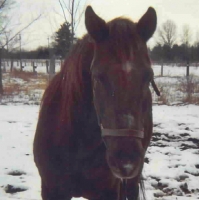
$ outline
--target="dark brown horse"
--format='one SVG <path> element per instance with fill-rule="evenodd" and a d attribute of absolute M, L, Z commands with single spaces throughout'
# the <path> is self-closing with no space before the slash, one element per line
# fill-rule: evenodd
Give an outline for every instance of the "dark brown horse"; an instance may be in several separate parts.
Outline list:
<path fill-rule="evenodd" d="M 76 43 L 67 57 L 61 70 L 53 79 L 46 90 L 43 97 L 34 143 L 34 158 L 41 177 L 42 191 L 42 196 L 43 200 L 68 200 L 74 197 L 82 197 L 93 200 L 121 200 L 124 191 L 121 179 L 124 180 L 127 185 L 125 190 L 128 200 L 134 200 L 138 199 L 139 191 L 139 185 L 142 186 L 141 173 L 143 166 L 145 153 L 151 139 L 152 133 L 152 101 L 149 87 L 150 81 L 157 92 L 153 79 L 153 73 L 147 51 L 146 42 L 154 33 L 156 26 L 156 14 L 154 8 L 149 8 L 137 24 L 127 19 L 121 18 L 117 18 L 107 23 L 95 14 L 90 6 L 86 8 L 85 17 L 85 22 L 88 34 Z"/>

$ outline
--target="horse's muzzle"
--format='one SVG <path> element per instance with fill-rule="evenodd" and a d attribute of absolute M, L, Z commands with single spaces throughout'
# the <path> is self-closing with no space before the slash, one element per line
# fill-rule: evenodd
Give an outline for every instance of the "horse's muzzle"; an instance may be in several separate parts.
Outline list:
<path fill-rule="evenodd" d="M 117 158 L 119 157 L 115 155 L 115 156 L 110 153 L 107 150 L 107 162 L 112 172 L 117 178 L 124 179 L 129 179 L 133 178 L 137 176 L 141 170 L 142 165 L 143 161 L 143 160 L 141 157 L 137 156 L 133 156 L 130 158 L 122 157 L 124 158 Z"/>
<path fill-rule="evenodd" d="M 136 177 L 140 172 L 142 168 L 144 157 L 144 150 L 142 146 L 142 141 L 140 138 L 136 137 L 132 137 L 122 136 L 124 137 L 118 136 L 113 136 L 115 137 L 109 136 L 103 136 L 103 139 L 107 148 L 106 153 L 107 162 L 113 174 L 117 177 L 123 179 L 130 179 Z"/>

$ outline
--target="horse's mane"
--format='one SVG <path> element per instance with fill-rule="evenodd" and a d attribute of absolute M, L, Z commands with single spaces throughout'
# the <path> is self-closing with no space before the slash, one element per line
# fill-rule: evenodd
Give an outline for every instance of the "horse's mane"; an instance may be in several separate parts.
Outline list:
<path fill-rule="evenodd" d="M 80 39 L 74 44 L 66 58 L 61 68 L 60 72 L 55 75 L 55 76 L 50 82 L 47 88 L 44 93 L 42 100 L 40 115 L 44 114 L 50 114 L 53 112 L 56 117 L 56 113 L 59 113 L 56 120 L 58 120 L 57 127 L 59 130 L 63 126 L 70 132 L 72 127 L 73 113 L 74 107 L 78 105 L 81 101 L 85 91 L 86 87 L 85 82 L 83 79 L 84 76 L 89 73 L 90 66 L 93 55 L 93 45 L 89 41 L 89 36 L 87 35 Z"/>
<path fill-rule="evenodd" d="M 48 112 L 55 112 L 59 113 L 58 117 L 59 117 L 60 126 L 64 125 L 67 129 L 71 130 L 71 124 L 73 120 L 74 108 L 77 110 L 80 110 L 82 101 L 87 94 L 89 96 L 87 87 L 91 88 L 91 84 L 89 78 L 90 74 L 90 66 L 92 61 L 94 49 L 94 45 L 91 40 L 87 33 L 82 39 L 78 40 L 71 50 L 66 58 L 61 70 L 53 79 L 50 83 L 45 92 L 43 96 L 42 101 L 41 114 L 43 110 L 51 110 Z M 121 18 L 117 18 L 107 23 L 109 30 L 109 47 L 111 52 L 121 61 L 129 59 L 129 56 L 132 55 L 132 51 L 138 48 L 138 43 L 139 39 L 136 32 L 136 28 L 135 24 L 131 21 L 127 19 Z M 57 109 L 56 111 L 52 111 L 53 107 Z"/>

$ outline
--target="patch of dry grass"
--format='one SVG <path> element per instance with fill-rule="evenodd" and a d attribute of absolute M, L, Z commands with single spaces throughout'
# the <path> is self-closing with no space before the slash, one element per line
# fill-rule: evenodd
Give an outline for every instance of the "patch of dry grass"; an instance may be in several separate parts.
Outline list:
<path fill-rule="evenodd" d="M 188 77 L 174 78 L 168 78 L 157 77 L 155 81 L 159 90 L 160 90 L 161 96 L 157 98 L 157 95 L 153 95 L 154 103 L 169 105 L 178 104 L 199 104 L 199 77 L 192 75 Z M 43 92 L 46 88 L 49 82 L 49 75 L 40 73 L 39 74 L 35 74 L 31 72 L 22 71 L 14 69 L 12 73 L 3 73 L 3 77 L 4 83 L 3 82 L 4 90 L 4 97 L 7 97 L 11 99 L 16 95 L 23 97 L 23 95 L 28 96 L 30 100 L 36 96 L 38 101 Z"/>
<path fill-rule="evenodd" d="M 42 97 L 38 97 L 38 95 L 40 96 L 42 95 L 42 91 L 44 91 L 48 84 L 48 75 L 44 74 L 38 74 L 38 75 L 31 72 L 22 71 L 14 69 L 11 73 L 3 73 L 3 87 L 4 91 L 3 98 L 6 99 L 6 98 L 9 99 L 9 103 L 14 97 L 15 96 L 20 96 L 21 98 L 25 95 L 27 97 L 28 97 L 32 99 L 35 95 L 37 98 L 37 100 Z"/>
<path fill-rule="evenodd" d="M 174 83 L 168 82 L 161 82 L 157 80 L 156 79 L 156 83 L 158 88 L 160 92 L 160 96 L 154 95 L 154 102 L 162 105 L 172 105 L 176 100 L 176 93 L 175 95 L 176 85 Z"/>
<path fill-rule="evenodd" d="M 157 86 L 160 91 L 161 95 L 162 96 L 158 97 L 154 95 L 154 102 L 160 104 L 170 105 L 177 104 L 199 104 L 199 77 L 197 76 L 191 75 L 188 77 L 175 78 L 175 80 L 166 81 L 166 78 L 165 80 L 157 78 L 156 81 Z"/>
<path fill-rule="evenodd" d="M 184 93 L 184 96 L 182 100 L 185 103 L 199 104 L 199 77 L 192 75 L 188 76 L 190 77 L 184 77 L 179 79 L 178 88 L 178 90 Z"/>
<path fill-rule="evenodd" d="M 10 95 L 8 96 L 12 95 L 17 94 L 21 91 L 20 88 L 20 84 L 14 83 L 13 84 L 9 84 L 5 85 L 3 89 L 4 89 L 4 95 Z"/>
<path fill-rule="evenodd" d="M 36 74 L 32 72 L 22 71 L 14 68 L 12 72 L 10 73 L 10 77 L 15 78 L 19 78 L 25 81 L 29 81 L 30 79 L 35 78 Z"/>

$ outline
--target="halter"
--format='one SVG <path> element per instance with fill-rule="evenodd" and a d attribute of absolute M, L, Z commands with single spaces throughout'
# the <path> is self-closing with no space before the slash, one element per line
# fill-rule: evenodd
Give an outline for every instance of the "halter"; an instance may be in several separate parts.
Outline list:
<path fill-rule="evenodd" d="M 118 136 L 120 137 L 125 136 L 130 137 L 134 137 L 142 139 L 144 138 L 144 131 L 140 130 L 128 129 L 106 129 L 106 128 L 104 129 L 101 124 L 101 127 L 102 137 L 107 136 Z"/>

